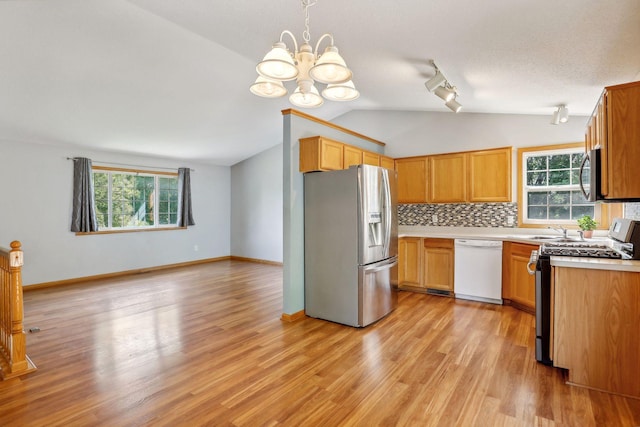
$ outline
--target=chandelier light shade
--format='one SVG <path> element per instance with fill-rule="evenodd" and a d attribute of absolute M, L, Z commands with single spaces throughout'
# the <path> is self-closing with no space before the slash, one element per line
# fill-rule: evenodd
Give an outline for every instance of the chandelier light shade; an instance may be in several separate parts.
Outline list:
<path fill-rule="evenodd" d="M 359 98 L 359 92 L 355 88 L 354 83 L 350 80 L 346 82 L 338 84 L 330 84 L 323 90 L 322 95 L 325 98 L 334 101 L 350 101 Z"/>
<path fill-rule="evenodd" d="M 445 106 L 455 113 L 457 113 L 461 110 L 462 106 L 457 100 L 458 92 L 456 87 L 451 85 L 440 70 L 438 68 L 432 59 L 431 64 L 435 70 L 435 75 L 425 82 L 425 86 L 429 92 L 432 92 L 440 98 L 445 101 Z"/>
<path fill-rule="evenodd" d="M 275 80 L 271 80 L 261 76 L 259 76 L 254 83 L 250 88 L 251 92 L 258 96 L 269 98 L 273 98 L 280 97 L 286 95 L 287 91 L 282 82 Z"/>
<path fill-rule="evenodd" d="M 294 92 L 289 98 L 289 101 L 294 105 L 303 108 L 316 108 L 321 106 L 324 102 L 317 89 L 315 86 L 311 85 L 310 89 L 303 90 L 301 86 L 297 87 Z"/>
<path fill-rule="evenodd" d="M 298 70 L 291 56 L 284 43 L 280 41 L 275 43 L 271 51 L 267 53 L 261 62 L 256 67 L 257 74 L 269 79 L 284 81 L 292 80 L 296 78 L 298 74 Z"/>
<path fill-rule="evenodd" d="M 313 50 L 310 44 L 309 17 L 309 7 L 315 5 L 318 0 L 301 0 L 305 13 L 305 29 L 303 33 L 304 43 L 299 47 L 293 34 L 287 30 L 282 32 L 279 39 L 256 67 L 259 77 L 250 88 L 251 92 L 259 96 L 271 98 L 287 95 L 287 90 L 282 82 L 296 79 L 297 87 L 289 99 L 292 104 L 304 108 L 313 108 L 321 106 L 324 98 L 334 101 L 349 101 L 359 98 L 359 93 L 352 81 L 353 73 L 347 66 L 334 43 L 333 37 L 330 33 L 321 36 Z M 282 39 L 286 34 L 293 40 L 294 50 L 289 50 Z M 322 54 L 318 54 L 320 45 L 324 39 L 328 39 L 330 44 L 325 49 Z M 315 86 L 315 82 L 327 85 L 321 95 Z"/>

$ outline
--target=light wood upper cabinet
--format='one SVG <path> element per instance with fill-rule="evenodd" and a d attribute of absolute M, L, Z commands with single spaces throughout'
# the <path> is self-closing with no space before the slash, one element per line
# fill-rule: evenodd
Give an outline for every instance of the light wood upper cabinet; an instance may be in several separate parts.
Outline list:
<path fill-rule="evenodd" d="M 299 172 L 323 171 L 347 169 L 353 165 L 365 164 L 384 167 L 394 170 L 394 159 L 371 152 L 321 136 L 316 136 L 300 139 L 300 147 Z"/>
<path fill-rule="evenodd" d="M 380 156 L 380 166 L 385 168 L 387 169 L 394 170 L 395 168 L 395 162 L 393 158 L 385 156 Z"/>
<path fill-rule="evenodd" d="M 344 154 L 343 152 L 344 159 L 343 168 L 346 169 L 353 165 L 358 165 L 363 163 L 363 152 L 361 149 L 348 145 L 344 145 Z"/>
<path fill-rule="evenodd" d="M 456 153 L 452 154 L 437 155 L 428 157 L 429 165 L 429 194 L 428 201 L 432 203 L 452 203 L 465 202 L 467 198 L 466 172 L 467 168 L 467 158 L 466 153 Z"/>
<path fill-rule="evenodd" d="M 468 202 L 508 202 L 512 200 L 511 189 L 512 151 L 511 147 L 497 149 L 478 151 L 468 153 Z"/>
<path fill-rule="evenodd" d="M 427 157 L 415 157 L 413 158 L 397 159 L 395 163 L 397 174 L 398 203 L 427 203 Z"/>
<path fill-rule="evenodd" d="M 314 137 L 304 138 L 300 139 L 300 153 L 299 168 L 301 172 L 314 171 L 318 171 L 339 170 L 343 169 L 343 144 L 339 142 L 324 137 L 316 136 Z"/>
<path fill-rule="evenodd" d="M 363 159 L 362 163 L 367 165 L 380 166 L 380 157 L 378 154 L 370 152 L 364 151 L 363 154 Z"/>
<path fill-rule="evenodd" d="M 595 124 L 595 141 L 586 141 L 587 145 L 600 146 L 601 150 L 601 172 L 602 192 L 607 199 L 625 199 L 640 198 L 640 181 L 637 177 L 637 168 L 640 163 L 640 102 L 640 81 L 606 88 L 597 106 L 591 121 Z"/>
<path fill-rule="evenodd" d="M 453 292 L 454 280 L 454 239 L 427 238 L 423 238 L 423 275 L 422 273 L 423 282 L 422 287 L 429 289 L 434 289 L 451 293 Z"/>

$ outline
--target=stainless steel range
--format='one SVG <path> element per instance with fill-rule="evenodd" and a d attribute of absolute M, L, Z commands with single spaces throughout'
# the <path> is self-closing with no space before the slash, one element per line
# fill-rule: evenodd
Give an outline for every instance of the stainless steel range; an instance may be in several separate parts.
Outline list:
<path fill-rule="evenodd" d="M 530 274 L 535 274 L 536 316 L 536 361 L 552 366 L 553 360 L 550 351 L 551 321 L 551 257 L 562 256 L 636 260 L 640 259 L 640 221 L 619 218 L 614 220 L 609 230 L 609 244 L 584 242 L 546 243 L 539 247 L 538 251 L 533 251 L 527 268 Z M 531 269 L 531 265 L 535 265 L 535 270 Z"/>

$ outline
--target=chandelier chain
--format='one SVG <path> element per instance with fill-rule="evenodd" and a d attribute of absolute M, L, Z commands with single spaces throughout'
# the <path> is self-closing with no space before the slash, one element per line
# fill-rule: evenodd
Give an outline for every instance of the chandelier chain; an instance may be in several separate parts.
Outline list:
<path fill-rule="evenodd" d="M 302 4 L 304 8 L 305 12 L 305 29 L 303 32 L 303 38 L 306 43 L 310 43 L 309 42 L 311 38 L 310 34 L 309 19 L 309 8 L 317 3 L 317 0 L 302 0 Z"/>

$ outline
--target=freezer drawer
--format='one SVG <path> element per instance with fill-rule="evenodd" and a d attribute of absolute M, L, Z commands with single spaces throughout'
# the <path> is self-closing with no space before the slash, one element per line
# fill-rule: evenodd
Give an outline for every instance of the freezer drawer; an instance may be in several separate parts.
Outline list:
<path fill-rule="evenodd" d="M 358 326 L 364 327 L 378 320 L 386 315 L 396 308 L 397 304 L 397 292 L 396 288 L 397 282 L 397 256 L 384 261 L 364 266 L 359 266 L 358 279 L 359 287 L 358 316 Z"/>

